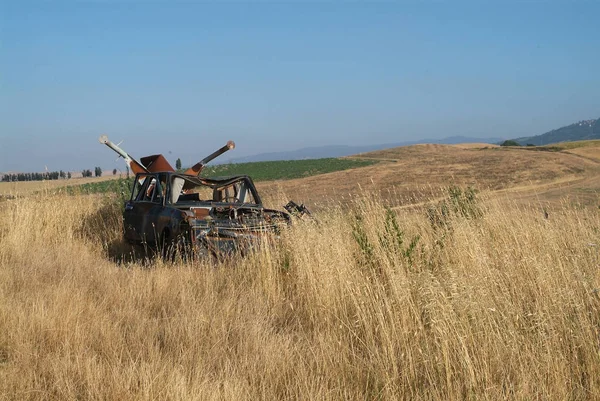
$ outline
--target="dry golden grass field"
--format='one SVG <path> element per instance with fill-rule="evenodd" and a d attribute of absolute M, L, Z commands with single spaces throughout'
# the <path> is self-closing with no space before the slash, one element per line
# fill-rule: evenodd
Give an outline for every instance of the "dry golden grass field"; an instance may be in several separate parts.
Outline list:
<path fill-rule="evenodd" d="M 172 263 L 131 257 L 121 239 L 120 204 L 109 196 L 36 194 L 0 202 L 0 399 L 13 400 L 399 400 L 497 400 L 600 400 L 600 216 L 596 196 L 599 153 L 591 146 L 553 152 L 515 149 L 426 145 L 361 155 L 389 160 L 374 166 L 296 180 L 260 184 L 271 205 L 280 205 L 289 196 L 315 205 L 317 221 L 300 222 L 247 256 L 229 260 L 178 260 Z M 481 192 L 467 191 L 468 184 Z"/>
<path fill-rule="evenodd" d="M 79 177 L 66 180 L 64 179 L 57 180 L 35 181 L 9 182 L 0 182 L 0 195 L 24 195 L 39 191 L 46 191 L 68 186 L 75 186 L 88 183 L 105 181 L 119 178 L 119 175 L 107 175 L 100 177 L 89 177 L 87 178 Z"/>

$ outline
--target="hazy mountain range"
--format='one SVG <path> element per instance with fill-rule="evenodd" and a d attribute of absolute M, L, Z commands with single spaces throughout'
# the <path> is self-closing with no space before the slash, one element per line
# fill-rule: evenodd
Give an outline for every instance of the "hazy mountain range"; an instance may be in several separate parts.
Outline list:
<path fill-rule="evenodd" d="M 354 146 L 337 145 L 316 147 L 309 147 L 288 151 L 262 153 L 244 157 L 227 159 L 224 163 L 237 163 L 282 160 L 294 160 L 349 156 L 372 151 L 397 147 L 428 143 L 437 144 L 478 143 L 500 144 L 505 140 L 501 138 L 479 138 L 460 136 L 453 136 L 440 139 L 428 139 L 372 145 Z M 552 130 L 540 135 L 512 139 L 522 145 L 530 144 L 538 146 L 561 142 L 596 139 L 600 139 L 600 118 L 598 119 L 582 120 L 573 124 Z M 0 178 L 5 173 L 0 172 Z"/>
<path fill-rule="evenodd" d="M 294 160 L 338 157 L 354 155 L 361 153 L 384 149 L 425 143 L 442 144 L 475 143 L 497 143 L 503 140 L 499 138 L 477 138 L 458 136 L 454 136 L 441 139 L 429 139 L 382 144 L 375 145 L 353 146 L 336 145 L 317 147 L 310 147 L 289 151 L 263 153 L 250 156 L 229 159 L 228 162 L 236 163 L 266 161 L 283 160 Z"/>
<path fill-rule="evenodd" d="M 427 139 L 374 145 L 354 146 L 337 145 L 317 147 L 310 147 L 289 151 L 262 153 L 250 156 L 230 159 L 226 162 L 235 163 L 280 160 L 293 160 L 348 156 L 383 149 L 427 143 L 436 144 L 481 143 L 501 144 L 505 139 L 497 138 L 479 138 L 459 136 L 452 136 L 441 139 Z M 549 131 L 543 134 L 534 136 L 513 139 L 522 145 L 532 144 L 537 146 L 560 142 L 596 139 L 600 139 L 600 119 L 592 119 L 590 120 L 583 120 L 573 124 Z"/>
<path fill-rule="evenodd" d="M 532 144 L 537 146 L 560 142 L 596 139 L 600 139 L 600 119 L 592 119 L 590 120 L 583 120 L 573 124 L 556 129 L 550 131 L 540 135 L 528 137 L 524 137 L 513 139 L 517 142 L 522 145 Z"/>

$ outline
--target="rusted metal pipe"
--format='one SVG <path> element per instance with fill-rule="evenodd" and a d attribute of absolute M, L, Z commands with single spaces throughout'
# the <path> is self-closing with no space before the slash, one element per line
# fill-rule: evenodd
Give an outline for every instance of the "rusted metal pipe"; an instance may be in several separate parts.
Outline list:
<path fill-rule="evenodd" d="M 199 175 L 204 167 L 204 166 L 217 157 L 225 153 L 226 152 L 235 148 L 235 142 L 229 140 L 226 145 L 211 154 L 203 159 L 192 167 L 185 171 L 185 174 L 194 175 Z"/>
<path fill-rule="evenodd" d="M 122 157 L 129 166 L 134 173 L 140 173 L 144 172 L 147 173 L 149 172 L 146 167 L 139 162 L 133 158 L 126 152 L 120 148 L 120 147 L 109 140 L 107 135 L 101 135 L 99 138 L 99 142 L 106 145 Z"/>

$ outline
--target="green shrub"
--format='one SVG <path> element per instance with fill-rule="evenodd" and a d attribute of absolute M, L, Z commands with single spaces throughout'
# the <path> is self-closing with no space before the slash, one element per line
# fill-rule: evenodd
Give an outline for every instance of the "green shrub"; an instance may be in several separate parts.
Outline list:
<path fill-rule="evenodd" d="M 478 204 L 477 195 L 477 191 L 470 186 L 465 189 L 455 186 L 451 186 L 447 188 L 448 197 L 437 204 L 428 208 L 426 213 L 427 217 L 434 229 L 447 228 L 450 226 L 450 220 L 453 218 L 459 218 L 474 219 L 479 218 L 484 214 Z"/>
<path fill-rule="evenodd" d="M 410 263 L 412 263 L 415 250 L 420 238 L 417 234 L 405 248 L 404 243 L 404 237 L 405 235 L 398 222 L 396 212 L 386 206 L 385 213 L 385 224 L 383 232 L 379 236 L 379 240 L 382 247 L 388 254 L 393 253 L 398 253 Z"/>

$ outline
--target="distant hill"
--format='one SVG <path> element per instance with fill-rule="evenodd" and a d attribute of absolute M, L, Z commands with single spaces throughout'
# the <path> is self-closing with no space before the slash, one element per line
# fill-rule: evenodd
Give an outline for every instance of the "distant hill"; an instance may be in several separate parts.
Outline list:
<path fill-rule="evenodd" d="M 524 137 L 513 139 L 517 142 L 522 145 L 532 144 L 538 146 L 561 142 L 586 140 L 595 139 L 600 139 L 600 119 L 593 119 L 591 120 L 583 120 L 573 124 L 550 131 L 540 135 L 528 137 Z"/>
<path fill-rule="evenodd" d="M 428 143 L 433 144 L 448 144 L 471 143 L 489 143 L 491 144 L 500 142 L 503 139 L 495 138 L 475 138 L 459 136 L 454 136 L 441 139 L 428 139 L 413 141 L 373 145 L 357 146 L 350 146 L 340 145 L 316 147 L 309 147 L 290 151 L 263 153 L 245 157 L 228 159 L 227 163 L 239 163 L 265 161 L 292 160 L 313 159 L 339 157 L 354 155 L 367 152 L 403 146 Z"/>

